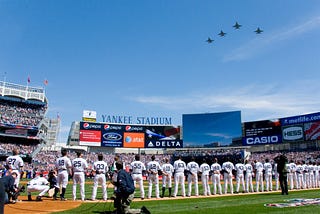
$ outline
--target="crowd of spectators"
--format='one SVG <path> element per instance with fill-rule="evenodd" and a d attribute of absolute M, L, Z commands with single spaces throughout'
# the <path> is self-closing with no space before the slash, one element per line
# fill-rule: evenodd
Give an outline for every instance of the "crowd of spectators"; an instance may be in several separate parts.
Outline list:
<path fill-rule="evenodd" d="M 193 151 L 177 151 L 173 154 L 156 154 L 155 156 L 157 161 L 162 165 L 167 157 L 172 164 L 179 156 L 182 156 L 185 162 L 190 162 L 191 157 L 195 157 L 198 163 L 202 163 L 204 159 L 210 163 L 216 156 L 221 164 L 228 159 L 235 164 L 243 161 L 243 156 L 240 149 L 229 149 L 213 150 L 207 149 L 209 150 Z M 27 177 L 31 178 L 38 172 L 42 170 L 47 171 L 54 169 L 56 159 L 61 156 L 61 151 L 50 151 L 42 150 L 32 158 L 32 161 L 25 163 L 24 169 Z M 19 148 L 22 157 L 30 155 L 35 150 L 38 145 L 13 144 L 0 142 L 0 155 L 5 156 L 11 155 L 12 149 Z M 285 153 L 289 160 L 311 162 L 320 162 L 320 151 L 297 151 L 295 152 L 289 151 Z M 253 161 L 258 160 L 262 162 L 267 159 L 272 160 L 280 154 L 282 153 L 278 151 L 272 151 L 268 152 L 261 152 L 251 153 L 249 159 Z M 97 159 L 98 153 L 92 152 L 84 152 L 84 157 L 87 161 L 89 166 L 88 171 L 88 177 L 89 177 L 93 164 Z M 134 159 L 135 154 L 117 154 L 124 163 L 128 170 L 129 165 Z M 106 161 L 111 169 L 116 154 L 104 154 L 104 161 Z M 152 154 L 141 154 L 141 161 L 147 164 L 151 159 Z M 70 150 L 68 155 L 71 160 L 76 158 L 76 151 Z M 0 176 L 1 174 L 1 169 L 4 170 L 5 163 L 3 159 L 0 163 Z"/>
<path fill-rule="evenodd" d="M 47 105 L 43 105 L 27 104 L 22 102 L 18 102 L 6 101 L 1 100 L 0 107 L 0 123 L 5 124 L 23 125 L 30 126 L 37 126 L 44 117 L 47 107 Z"/>

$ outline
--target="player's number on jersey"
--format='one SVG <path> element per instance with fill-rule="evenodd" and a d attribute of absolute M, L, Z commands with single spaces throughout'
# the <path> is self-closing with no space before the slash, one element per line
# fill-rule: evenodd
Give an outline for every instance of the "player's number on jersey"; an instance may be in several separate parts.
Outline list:
<path fill-rule="evenodd" d="M 9 158 L 8 160 L 8 164 L 13 165 L 15 164 L 16 159 L 14 158 Z"/>
<path fill-rule="evenodd" d="M 73 166 L 76 167 L 81 167 L 81 161 L 74 161 Z"/>

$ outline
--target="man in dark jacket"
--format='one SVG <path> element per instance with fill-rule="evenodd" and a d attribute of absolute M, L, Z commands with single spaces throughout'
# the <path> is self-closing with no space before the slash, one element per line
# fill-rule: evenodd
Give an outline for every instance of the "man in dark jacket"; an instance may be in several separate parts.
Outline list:
<path fill-rule="evenodd" d="M 287 166 L 288 161 L 287 157 L 283 154 L 281 154 L 274 159 L 277 164 L 277 171 L 279 174 L 279 178 L 280 186 L 282 191 L 282 195 L 286 194 L 287 196 L 288 194 L 288 190 L 287 175 L 288 171 L 287 168 L 286 164 Z"/>
<path fill-rule="evenodd" d="M 113 184 L 117 187 L 115 193 L 116 193 L 116 197 L 114 201 L 114 205 L 116 209 L 116 213 L 119 214 L 130 213 L 130 204 L 132 201 L 134 197 L 134 191 L 135 189 L 133 180 L 130 174 L 126 172 L 123 168 L 123 164 L 121 161 L 117 161 L 115 165 L 116 165 L 117 173 L 117 181 Z"/>

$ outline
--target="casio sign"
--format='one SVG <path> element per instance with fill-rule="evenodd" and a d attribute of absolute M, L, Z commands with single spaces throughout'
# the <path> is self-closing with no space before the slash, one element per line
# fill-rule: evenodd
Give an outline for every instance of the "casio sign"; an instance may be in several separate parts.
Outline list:
<path fill-rule="evenodd" d="M 117 133 L 105 133 L 103 136 L 104 139 L 110 141 L 118 141 L 122 139 L 122 135 L 121 135 Z"/>
<path fill-rule="evenodd" d="M 248 137 L 246 140 L 246 144 L 248 145 L 261 144 L 278 143 L 279 141 L 279 140 L 278 136 L 262 136 L 258 137 Z"/>
<path fill-rule="evenodd" d="M 302 127 L 298 126 L 296 127 L 292 126 L 294 127 L 288 127 L 283 129 L 282 133 L 283 135 L 283 139 L 291 141 L 297 140 L 303 138 L 303 131 Z"/>

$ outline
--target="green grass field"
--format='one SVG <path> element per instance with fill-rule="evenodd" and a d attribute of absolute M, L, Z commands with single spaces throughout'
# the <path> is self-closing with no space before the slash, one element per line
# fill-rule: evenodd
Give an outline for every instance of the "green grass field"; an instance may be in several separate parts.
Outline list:
<path fill-rule="evenodd" d="M 318 198 L 320 194 L 319 190 L 306 190 L 302 191 L 293 191 L 289 192 L 289 195 L 282 195 L 278 192 L 254 194 L 239 194 L 217 197 L 208 197 L 194 198 L 196 197 L 170 200 L 160 200 L 132 202 L 132 208 L 140 208 L 145 205 L 152 214 L 165 214 L 172 213 L 176 214 L 213 213 L 288 213 L 319 213 L 320 209 L 319 205 L 313 205 L 298 207 L 281 208 L 273 207 L 265 207 L 264 204 L 271 203 L 284 203 L 287 199 L 306 198 Z M 113 210 L 113 205 L 109 200 L 108 202 L 84 203 L 79 207 L 75 209 L 57 213 L 104 213 L 107 211 Z"/>
<path fill-rule="evenodd" d="M 203 214 L 210 213 L 243 213 L 241 214 L 253 213 L 319 213 L 320 209 L 319 205 L 313 205 L 297 207 L 278 208 L 276 207 L 265 207 L 264 204 L 273 203 L 285 203 L 285 200 L 301 198 L 309 199 L 310 198 L 320 198 L 320 189 L 316 189 L 312 190 L 292 191 L 287 195 L 281 195 L 280 192 L 268 192 L 256 194 L 238 194 L 222 196 L 208 197 L 199 197 L 183 198 L 178 196 L 176 199 L 165 198 L 160 200 L 146 200 L 142 201 L 139 199 L 133 201 L 130 208 L 140 208 L 145 205 L 152 214 L 166 214 L 170 213 L 177 214 L 192 214 L 199 213 Z M 83 202 L 81 206 L 75 209 L 62 212 L 54 212 L 57 213 L 69 214 L 80 213 L 104 213 L 113 210 L 113 201 L 109 200 L 107 202 L 99 201 L 91 202 L 93 201 Z M 90 199 L 92 192 L 92 182 L 86 182 L 86 198 Z M 66 197 L 68 200 L 72 200 L 72 182 L 69 183 L 66 193 Z M 112 195 L 113 190 L 110 185 L 108 189 L 108 198 Z M 100 187 L 98 189 L 97 199 L 101 199 L 102 196 Z M 138 189 L 135 196 L 140 199 L 140 193 Z M 78 198 L 80 198 L 79 187 L 77 185 L 77 192 Z M 145 191 L 147 196 L 147 190 L 148 188 L 147 183 L 145 183 Z M 201 183 L 199 186 L 199 192 L 202 193 Z"/>

